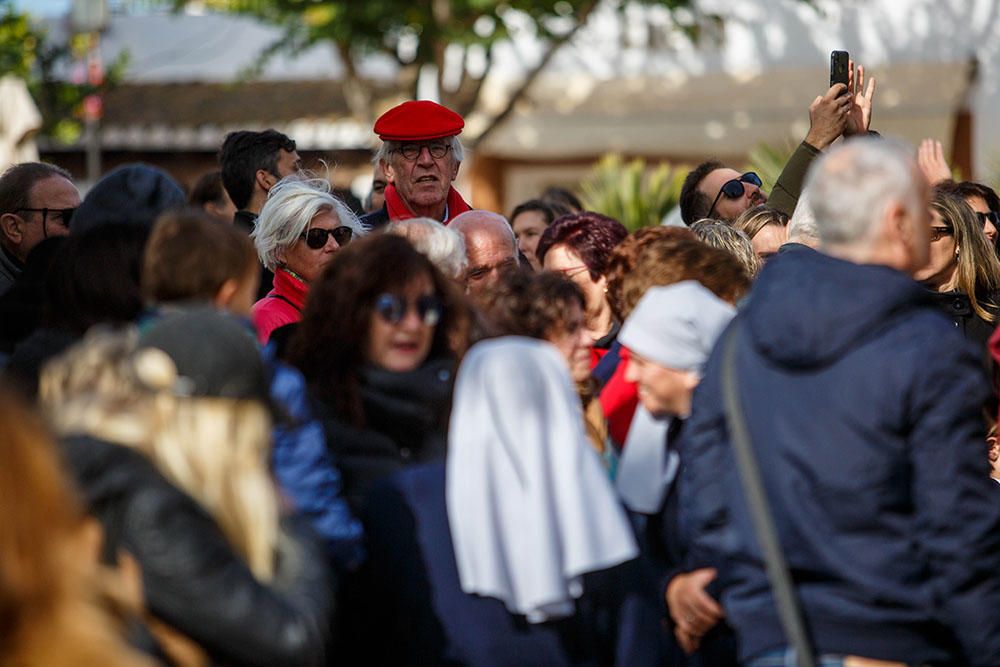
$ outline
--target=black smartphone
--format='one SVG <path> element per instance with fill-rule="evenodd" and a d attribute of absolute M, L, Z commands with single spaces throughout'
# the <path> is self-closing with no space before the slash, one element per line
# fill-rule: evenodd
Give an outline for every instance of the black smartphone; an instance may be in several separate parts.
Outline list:
<path fill-rule="evenodd" d="M 849 55 L 847 51 L 832 51 L 830 62 L 830 87 L 838 83 L 843 83 L 846 87 L 849 82 Z"/>

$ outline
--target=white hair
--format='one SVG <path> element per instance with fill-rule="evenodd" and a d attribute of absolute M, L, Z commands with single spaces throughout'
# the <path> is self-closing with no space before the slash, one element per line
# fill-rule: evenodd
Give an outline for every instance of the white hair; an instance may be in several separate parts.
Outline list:
<path fill-rule="evenodd" d="M 355 214 L 338 198 L 331 194 L 330 184 L 326 179 L 305 177 L 293 174 L 281 180 L 269 191 L 267 200 L 258 217 L 251 235 L 261 262 L 273 272 L 279 264 L 278 253 L 291 247 L 309 227 L 313 217 L 324 211 L 332 211 L 342 225 L 352 229 L 355 236 L 361 236 L 366 232 Z"/>
<path fill-rule="evenodd" d="M 386 232 L 406 237 L 418 251 L 428 257 L 433 264 L 447 276 L 458 279 L 466 269 L 468 261 L 464 239 L 458 232 L 431 218 L 422 217 L 399 221 L 387 226 Z"/>
<path fill-rule="evenodd" d="M 865 242 L 870 238 L 887 207 L 897 201 L 911 211 L 917 211 L 921 205 L 912 151 L 902 144 L 881 138 L 860 138 L 848 141 L 830 151 L 816 162 L 808 175 L 804 191 L 814 214 L 819 237 L 824 245 L 851 245 Z"/>
<path fill-rule="evenodd" d="M 807 192 L 803 192 L 799 198 L 795 209 L 787 227 L 787 242 L 815 246 L 819 240 L 819 233 L 816 223 L 816 219 Z"/>
<path fill-rule="evenodd" d="M 372 163 L 376 165 L 382 162 L 388 163 L 392 152 L 400 148 L 403 144 L 409 142 L 385 141 L 378 148 L 372 159 Z M 451 155 L 456 162 L 462 162 L 464 158 L 465 149 L 458 136 L 451 136 Z"/>

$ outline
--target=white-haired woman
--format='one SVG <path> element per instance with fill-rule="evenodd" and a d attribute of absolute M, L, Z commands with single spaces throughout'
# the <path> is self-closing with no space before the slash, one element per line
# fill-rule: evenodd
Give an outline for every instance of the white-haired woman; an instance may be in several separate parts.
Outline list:
<path fill-rule="evenodd" d="M 338 250 L 364 231 L 354 213 L 341 201 L 330 193 L 329 183 L 322 179 L 307 179 L 294 175 L 285 178 L 272 188 L 258 218 L 252 236 L 261 262 L 274 273 L 274 288 L 253 306 L 252 319 L 261 343 L 267 343 L 275 329 L 300 321 L 310 285 Z"/>
<path fill-rule="evenodd" d="M 464 238 L 461 234 L 439 222 L 429 218 L 412 218 L 407 220 L 401 220 L 386 228 L 386 232 L 402 236 L 407 239 L 420 253 L 425 255 L 442 273 L 451 278 L 457 280 L 462 276 L 468 264 Z"/>

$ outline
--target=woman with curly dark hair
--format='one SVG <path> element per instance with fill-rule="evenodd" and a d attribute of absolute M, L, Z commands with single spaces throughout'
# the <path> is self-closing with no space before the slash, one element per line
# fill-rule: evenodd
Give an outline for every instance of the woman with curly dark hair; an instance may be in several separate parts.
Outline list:
<path fill-rule="evenodd" d="M 290 360 L 303 372 L 318 406 L 329 445 L 342 469 L 347 500 L 357 511 L 374 483 L 410 463 L 426 461 L 443 456 L 455 365 L 465 345 L 460 341 L 467 324 L 466 308 L 449 280 L 405 239 L 394 235 L 378 235 L 343 247 L 311 289 L 302 322 L 291 343 Z"/>

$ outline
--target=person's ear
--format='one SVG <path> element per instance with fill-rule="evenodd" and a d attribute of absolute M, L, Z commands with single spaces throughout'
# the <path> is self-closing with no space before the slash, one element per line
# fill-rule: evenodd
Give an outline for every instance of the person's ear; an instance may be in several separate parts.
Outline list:
<path fill-rule="evenodd" d="M 239 288 L 239 281 L 231 277 L 225 281 L 216 293 L 213 299 L 213 305 L 217 308 L 225 310 L 228 305 Z"/>
<path fill-rule="evenodd" d="M 389 161 L 382 161 L 381 163 L 384 172 L 386 176 L 386 182 L 394 185 L 395 181 L 395 172 L 393 167 Z"/>
<path fill-rule="evenodd" d="M 684 385 L 687 390 L 692 391 L 697 387 L 702 377 L 696 371 L 685 371 L 683 378 Z"/>
<path fill-rule="evenodd" d="M 255 185 L 267 193 L 277 182 L 279 180 L 271 173 L 264 169 L 258 169 L 255 174 Z"/>
<path fill-rule="evenodd" d="M 21 228 L 22 219 L 14 213 L 8 213 L 0 216 L 0 233 L 12 244 L 20 244 L 23 239 Z"/>
<path fill-rule="evenodd" d="M 454 181 L 457 177 L 459 169 L 461 162 L 457 160 L 452 160 L 451 181 Z"/>

